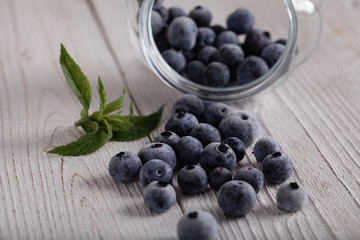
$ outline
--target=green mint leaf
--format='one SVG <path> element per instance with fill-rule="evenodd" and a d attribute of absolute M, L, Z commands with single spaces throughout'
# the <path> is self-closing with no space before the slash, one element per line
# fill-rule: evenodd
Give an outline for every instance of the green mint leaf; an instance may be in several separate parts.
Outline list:
<path fill-rule="evenodd" d="M 95 121 L 90 121 L 90 120 L 85 122 L 78 126 L 81 126 L 85 132 L 90 133 L 98 131 L 99 126 L 97 122 Z"/>
<path fill-rule="evenodd" d="M 159 110 L 147 116 L 131 116 L 131 118 L 122 117 L 121 119 L 128 121 L 124 121 L 123 125 L 115 126 L 119 128 L 122 126 L 124 129 L 117 131 L 115 131 L 114 125 L 112 125 L 113 129 L 113 135 L 111 140 L 116 141 L 131 141 L 139 139 L 146 136 L 157 127 L 161 119 L 161 117 L 164 106 L 161 106 Z"/>
<path fill-rule="evenodd" d="M 123 91 L 123 92 L 122 96 L 110 103 L 106 105 L 104 110 L 103 113 L 104 114 L 108 114 L 117 110 L 121 109 L 123 107 L 124 97 L 126 92 L 124 88 Z"/>
<path fill-rule="evenodd" d="M 128 117 L 122 116 L 118 114 L 114 115 L 104 115 L 104 117 L 111 126 L 113 131 L 116 132 L 129 131 L 127 130 L 134 126 L 133 125 L 131 122 L 130 122 Z"/>
<path fill-rule="evenodd" d="M 100 103 L 99 112 L 101 116 L 102 116 L 105 109 L 106 104 L 107 100 L 105 90 L 102 82 L 100 77 L 98 77 L 98 91 L 100 98 Z"/>
<path fill-rule="evenodd" d="M 88 154 L 94 152 L 100 148 L 111 138 L 112 134 L 106 130 L 104 129 L 99 128 L 98 131 L 84 135 L 81 137 L 76 141 L 69 144 L 57 147 L 47 152 L 49 153 L 61 155 L 66 156 L 78 156 Z"/>
<path fill-rule="evenodd" d="M 79 67 L 68 53 L 63 45 L 61 44 L 60 64 L 64 75 L 67 82 L 69 86 L 84 108 L 88 112 L 91 100 L 91 88 L 89 83 L 86 77 L 83 73 Z"/>

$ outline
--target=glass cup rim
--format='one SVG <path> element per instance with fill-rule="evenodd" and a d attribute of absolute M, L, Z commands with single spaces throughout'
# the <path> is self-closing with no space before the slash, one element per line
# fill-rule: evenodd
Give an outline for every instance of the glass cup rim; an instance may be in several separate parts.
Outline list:
<path fill-rule="evenodd" d="M 157 76 L 167 85 L 181 92 L 194 94 L 205 100 L 214 101 L 232 101 L 242 99 L 253 95 L 267 88 L 274 83 L 287 71 L 288 71 L 292 62 L 296 46 L 297 31 L 298 27 L 295 9 L 291 0 L 283 0 L 288 17 L 288 40 L 283 54 L 277 62 L 266 74 L 251 82 L 240 86 L 222 87 L 212 87 L 199 84 L 187 79 L 178 73 L 169 66 L 162 57 L 156 46 L 155 42 L 152 36 L 151 25 L 151 11 L 155 0 L 144 0 L 140 9 L 139 20 L 139 36 L 142 50 L 147 63 Z"/>

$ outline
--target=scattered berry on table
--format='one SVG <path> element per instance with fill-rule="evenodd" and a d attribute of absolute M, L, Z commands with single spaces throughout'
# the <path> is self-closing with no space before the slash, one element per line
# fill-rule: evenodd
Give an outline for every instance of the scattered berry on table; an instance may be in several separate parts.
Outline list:
<path fill-rule="evenodd" d="M 172 169 L 174 169 L 176 165 L 177 160 L 176 159 L 176 155 L 173 149 L 168 145 L 164 143 L 154 142 L 147 145 L 141 149 L 140 150 L 138 154 L 139 157 L 143 163 L 144 164 L 149 161 L 153 159 L 159 159 L 164 161 L 170 165 Z"/>
<path fill-rule="evenodd" d="M 203 211 L 196 211 L 185 214 L 179 221 L 177 225 L 177 231 L 179 240 L 215 240 L 218 230 L 218 226 L 216 221 L 214 217 L 210 213 Z"/>
<path fill-rule="evenodd" d="M 220 122 L 226 115 L 232 111 L 231 107 L 228 105 L 224 103 L 222 103 L 218 102 L 220 103 L 213 103 L 206 107 L 206 110 L 204 111 L 203 120 L 204 122 L 209 124 L 217 128 Z"/>
<path fill-rule="evenodd" d="M 233 31 L 238 34 L 244 34 L 249 33 L 252 29 L 255 22 L 255 18 L 252 12 L 248 9 L 243 8 L 239 8 L 229 15 L 227 19 L 227 25 L 228 29 Z"/>
<path fill-rule="evenodd" d="M 199 163 L 201 154 L 203 150 L 203 146 L 199 140 L 194 137 L 190 136 L 184 136 L 178 141 L 174 148 L 177 155 L 177 161 L 178 165 L 182 167 L 186 165 L 195 165 Z"/>
<path fill-rule="evenodd" d="M 227 85 L 230 79 L 230 73 L 229 69 L 225 64 L 218 62 L 211 62 L 205 69 L 203 73 L 203 80 L 205 85 L 215 87 L 223 87 Z"/>
<path fill-rule="evenodd" d="M 300 185 L 295 182 L 284 182 L 279 188 L 276 194 L 276 201 L 279 208 L 286 211 L 290 212 L 294 212 L 299 210 L 301 209 L 307 204 L 308 200 L 308 195 L 304 187 Z"/>
<path fill-rule="evenodd" d="M 139 177 L 140 181 L 143 186 L 147 186 L 150 183 L 156 181 L 171 183 L 173 177 L 173 173 L 172 169 L 169 164 L 162 160 L 156 159 L 152 159 L 144 164 L 141 169 L 139 173 Z"/>
<path fill-rule="evenodd" d="M 171 24 L 173 20 L 179 17 L 186 16 L 186 14 L 183 9 L 182 9 L 178 7 L 171 7 L 168 9 L 169 15 L 167 23 L 170 24 Z"/>
<path fill-rule="evenodd" d="M 277 43 L 273 43 L 264 48 L 261 54 L 261 56 L 266 62 L 270 68 L 278 61 L 285 50 L 286 47 L 284 45 Z"/>
<path fill-rule="evenodd" d="M 244 181 L 250 184 L 254 189 L 257 194 L 262 188 L 264 183 L 264 178 L 262 173 L 256 168 L 250 166 L 246 166 L 241 168 L 236 171 L 234 176 L 234 180 L 239 180 Z"/>
<path fill-rule="evenodd" d="M 216 142 L 221 142 L 221 137 L 220 133 L 217 128 L 216 128 L 209 124 L 205 123 L 200 123 L 194 127 L 191 132 L 190 135 L 194 137 L 200 141 L 203 147 L 206 147 L 209 143 Z"/>
<path fill-rule="evenodd" d="M 210 11 L 206 8 L 201 6 L 196 6 L 195 8 L 190 11 L 189 16 L 191 18 L 194 20 L 198 27 L 204 27 L 209 26 L 210 23 L 212 19 L 212 15 Z"/>
<path fill-rule="evenodd" d="M 120 152 L 111 158 L 108 168 L 110 176 L 117 182 L 120 183 L 129 183 L 134 181 L 137 180 L 139 172 L 142 166 L 142 163 L 139 157 L 134 153 L 129 151 L 124 151 L 126 152 Z"/>
<path fill-rule="evenodd" d="M 224 140 L 223 139 L 223 144 L 224 143 L 230 146 L 234 152 L 236 156 L 237 160 L 237 162 L 239 162 L 244 158 L 245 154 L 245 146 L 244 144 L 239 138 L 235 137 L 229 137 Z"/>
<path fill-rule="evenodd" d="M 269 70 L 269 68 L 266 62 L 262 58 L 255 56 L 250 56 L 246 58 L 245 58 L 242 62 L 238 67 L 236 73 L 236 80 L 238 84 L 242 85 L 251 82 L 267 73 Z"/>
<path fill-rule="evenodd" d="M 164 59 L 170 67 L 174 69 L 175 71 L 179 73 L 185 68 L 186 64 L 186 60 L 182 52 L 180 51 L 176 51 L 173 49 L 170 49 L 163 51 L 161 54 Z"/>
<path fill-rule="evenodd" d="M 239 44 L 239 40 L 237 35 L 233 31 L 227 30 L 225 31 L 224 31 L 217 36 L 216 43 L 216 47 L 219 48 L 223 45 L 226 44 Z"/>
<path fill-rule="evenodd" d="M 152 10 L 151 17 L 151 24 L 152 34 L 156 34 L 160 32 L 162 30 L 163 26 L 163 20 L 162 16 L 157 12 L 158 11 Z"/>
<path fill-rule="evenodd" d="M 198 120 L 194 115 L 190 113 L 178 112 L 171 116 L 167 122 L 165 126 L 165 130 L 174 132 L 180 136 L 181 137 L 185 136 L 190 134 L 194 126 L 198 124 Z"/>
<path fill-rule="evenodd" d="M 262 163 L 262 171 L 265 178 L 269 183 L 278 184 L 282 183 L 289 179 L 291 177 L 293 169 L 292 163 L 290 158 L 284 154 L 280 152 L 275 152 L 265 158 Z"/>
<path fill-rule="evenodd" d="M 217 36 L 226 30 L 223 26 L 219 25 L 214 25 L 210 27 L 216 34 Z"/>
<path fill-rule="evenodd" d="M 180 138 L 176 133 L 169 131 L 165 131 L 161 133 L 156 137 L 154 138 L 153 142 L 158 142 L 167 144 L 173 148 L 174 148 L 176 143 L 178 142 Z"/>
<path fill-rule="evenodd" d="M 235 44 L 225 44 L 221 46 L 219 50 L 219 62 L 221 62 L 228 66 L 230 68 L 232 68 L 239 65 L 243 60 L 244 58 L 244 53 L 240 46 Z"/>
<path fill-rule="evenodd" d="M 194 115 L 199 119 L 201 118 L 205 109 L 204 103 L 203 102 L 200 98 L 193 94 L 185 94 L 178 97 L 177 97 L 174 103 L 173 103 L 171 111 L 172 115 L 179 112 L 190 113 Z"/>
<path fill-rule="evenodd" d="M 183 16 L 175 19 L 172 22 L 169 26 L 168 31 L 168 38 L 169 42 L 173 47 L 174 48 L 178 50 L 184 50 L 191 49 L 195 47 L 198 29 L 195 22 L 190 18 L 188 17 Z"/>
<path fill-rule="evenodd" d="M 178 179 L 178 184 L 183 193 L 187 195 L 196 195 L 204 193 L 207 188 L 208 182 L 208 178 L 206 173 L 205 170 L 200 167 L 196 165 L 188 165 L 184 167 L 179 171 L 177 181 Z"/>
<path fill-rule="evenodd" d="M 219 189 L 217 197 L 219 206 L 225 214 L 230 216 L 237 217 L 245 216 L 247 214 L 252 210 L 255 205 L 256 201 L 256 193 L 253 187 L 248 183 L 243 181 L 237 180 L 233 180 L 226 183 Z"/>
<path fill-rule="evenodd" d="M 169 183 L 156 181 L 152 182 L 145 187 L 143 195 L 145 205 L 151 212 L 162 213 L 169 209 L 170 208 L 175 204 L 176 200 L 176 194 L 175 190 Z"/>
<path fill-rule="evenodd" d="M 226 168 L 230 170 L 234 169 L 236 165 L 236 156 L 233 150 L 227 145 L 223 143 L 218 142 L 214 142 L 209 144 L 204 148 L 204 149 L 201 155 L 200 162 L 201 167 L 205 169 L 207 172 L 211 172 L 214 169 L 218 167 L 222 167 Z"/>
<path fill-rule="evenodd" d="M 183 75 L 190 80 L 196 83 L 202 84 L 203 83 L 203 79 L 202 75 L 205 68 L 205 66 L 202 62 L 197 60 L 192 60 L 194 61 L 190 61 L 185 67 L 184 72 L 183 70 Z"/>
<path fill-rule="evenodd" d="M 260 56 L 262 51 L 264 48 L 272 43 L 271 36 L 269 32 L 264 30 L 258 29 L 253 29 L 252 31 L 247 34 L 243 45 L 242 46 L 244 51 L 247 56 L 251 55 L 255 55 Z"/>
<path fill-rule="evenodd" d="M 198 27 L 198 32 L 196 42 L 196 48 L 200 49 L 204 47 L 204 46 L 213 45 L 216 39 L 216 35 L 214 31 L 211 28 L 207 27 L 200 27 L 199 29 Z"/>
<path fill-rule="evenodd" d="M 257 161 L 257 162 L 261 163 L 265 158 L 266 156 L 275 152 L 281 152 L 281 148 L 279 144 L 276 140 L 275 138 L 268 136 L 266 137 L 260 138 L 255 144 L 254 146 L 253 153 Z"/>
<path fill-rule="evenodd" d="M 232 173 L 229 169 L 221 167 L 218 167 L 213 170 L 212 170 L 208 176 L 208 179 L 209 185 L 213 190 L 218 191 L 222 185 L 226 183 L 227 182 L 232 180 Z"/>
<path fill-rule="evenodd" d="M 259 131 L 259 127 L 257 122 L 255 118 L 248 113 L 244 111 L 240 111 L 236 112 L 232 112 L 226 115 L 221 121 L 218 128 L 224 140 L 225 138 L 232 137 L 236 137 L 243 141 L 245 147 L 249 147 L 256 139 L 258 135 Z"/>
<path fill-rule="evenodd" d="M 218 49 L 213 46 L 206 46 L 204 47 L 198 51 L 197 57 L 197 61 L 198 60 L 202 62 L 207 65 L 208 64 L 212 62 L 217 61 L 219 57 L 219 54 Z"/>

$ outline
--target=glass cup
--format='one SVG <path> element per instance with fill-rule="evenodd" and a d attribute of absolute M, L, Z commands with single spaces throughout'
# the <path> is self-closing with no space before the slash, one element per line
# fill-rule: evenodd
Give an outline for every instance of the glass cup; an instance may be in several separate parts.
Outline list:
<path fill-rule="evenodd" d="M 162 57 L 156 45 L 152 35 L 151 22 L 151 12 L 155 0 L 126 0 L 131 40 L 134 44 L 134 46 L 146 64 L 162 81 L 171 87 L 181 92 L 195 94 L 204 100 L 213 101 L 230 101 L 242 99 L 248 97 L 275 86 L 287 79 L 295 68 L 308 59 L 316 47 L 318 42 L 321 30 L 321 19 L 319 11 L 323 0 L 273 0 L 269 1 L 261 0 L 226 0 L 222 1 L 216 0 L 209 0 L 205 1 L 197 0 L 184 0 L 180 1 L 170 0 L 164 0 L 163 4 L 166 8 L 174 6 L 180 7 L 187 13 L 195 7 L 200 5 L 209 9 L 212 14 L 212 18 L 211 25 L 219 24 L 226 27 L 226 17 L 238 8 L 247 8 L 251 10 L 255 17 L 255 23 L 254 28 L 264 29 L 270 33 L 273 40 L 280 39 L 287 39 L 285 50 L 279 60 L 270 69 L 266 74 L 251 82 L 243 85 L 227 87 L 212 87 L 201 85 L 187 79 L 172 69 L 165 61 Z M 241 42 L 244 40 L 244 36 L 239 36 Z"/>

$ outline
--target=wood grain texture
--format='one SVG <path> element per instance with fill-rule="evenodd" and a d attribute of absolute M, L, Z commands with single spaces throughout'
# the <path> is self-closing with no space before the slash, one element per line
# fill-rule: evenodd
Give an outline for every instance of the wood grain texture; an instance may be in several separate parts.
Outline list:
<path fill-rule="evenodd" d="M 115 184 L 107 172 L 107 165 L 111 156 L 122 150 L 137 151 L 163 130 L 166 119 L 170 116 L 170 107 L 178 93 L 164 85 L 139 59 L 126 32 L 126 9 L 123 1 L 108 0 L 52 1 L 2 0 L 0 7 L 0 239 L 176 239 L 176 223 L 185 212 L 201 209 L 213 213 L 219 224 L 219 234 L 217 239 L 360 239 L 360 218 L 360 104 L 360 24 L 360 2 L 356 0 L 325 0 L 322 8 L 323 30 L 321 41 L 313 57 L 294 72 L 289 81 L 272 91 L 267 92 L 245 101 L 230 104 L 236 109 L 245 109 L 253 113 L 261 124 L 261 136 L 272 135 L 279 141 L 283 149 L 293 160 L 295 170 L 291 180 L 299 181 L 308 190 L 310 202 L 302 211 L 291 214 L 280 211 L 275 205 L 275 196 L 278 186 L 268 185 L 258 194 L 254 210 L 244 218 L 234 219 L 226 217 L 218 207 L 215 194 L 211 189 L 199 197 L 186 197 L 181 194 L 174 179 L 178 198 L 177 204 L 162 215 L 151 214 L 145 207 L 142 198 L 143 189 L 139 183 L 127 185 Z M 72 125 L 80 115 L 81 107 L 64 81 L 58 62 L 61 41 L 88 77 L 91 85 L 95 90 L 98 75 L 102 77 L 109 100 L 119 97 L 124 86 L 127 90 L 126 107 L 133 101 L 136 113 L 149 114 L 165 103 L 166 107 L 161 125 L 147 138 L 134 142 L 116 143 L 112 142 L 93 154 L 75 158 L 50 155 L 45 152 L 52 147 L 72 141 L 83 133 Z M 246 157 L 238 167 L 250 165 L 259 167 L 248 148 Z M 96 109 L 100 98 L 94 93 L 91 111 Z"/>

